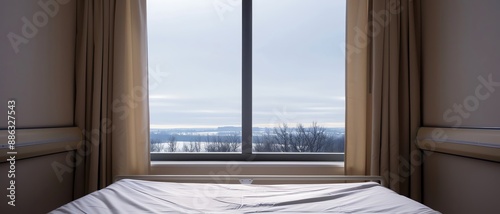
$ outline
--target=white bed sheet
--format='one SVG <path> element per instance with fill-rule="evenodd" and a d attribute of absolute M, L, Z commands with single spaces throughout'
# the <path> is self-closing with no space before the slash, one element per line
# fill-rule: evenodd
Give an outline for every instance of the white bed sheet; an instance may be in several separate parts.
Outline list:
<path fill-rule="evenodd" d="M 273 185 L 214 184 L 182 183 L 142 181 L 140 180 L 123 179 L 107 187 L 65 205 L 50 213 L 176 213 L 258 213 L 262 212 L 281 213 L 439 213 L 417 202 L 411 200 L 373 182 L 338 184 L 297 184 Z"/>

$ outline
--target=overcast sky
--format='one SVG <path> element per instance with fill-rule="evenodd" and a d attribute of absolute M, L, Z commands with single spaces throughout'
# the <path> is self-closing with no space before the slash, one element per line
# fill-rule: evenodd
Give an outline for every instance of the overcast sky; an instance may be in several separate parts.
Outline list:
<path fill-rule="evenodd" d="M 150 104 L 151 128 L 175 128 L 198 127 L 241 126 L 241 6 L 241 2 L 234 0 L 148 0 L 148 27 L 150 86 Z M 343 46 L 345 39 L 345 0 L 253 0 L 253 126 L 270 127 L 285 122 L 291 125 L 298 123 L 310 124 L 313 120 L 326 127 L 343 127 L 345 119 L 345 64 Z"/>

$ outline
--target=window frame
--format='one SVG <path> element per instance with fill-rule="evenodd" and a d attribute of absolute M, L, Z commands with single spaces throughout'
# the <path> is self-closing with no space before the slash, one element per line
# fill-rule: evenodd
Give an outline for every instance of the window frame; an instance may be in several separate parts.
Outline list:
<path fill-rule="evenodd" d="M 252 77 L 252 54 L 253 56 L 252 35 L 253 29 L 252 22 L 253 18 L 252 13 L 253 8 L 252 0 L 242 0 L 242 125 L 241 152 L 198 152 L 194 153 L 184 152 L 166 153 L 154 152 L 150 152 L 151 161 L 344 161 L 345 157 L 345 153 L 311 153 L 289 152 L 252 152 L 252 140 L 253 136 L 252 129 L 252 105 L 253 99 L 252 92 L 253 88 Z M 346 142 L 346 137 L 344 137 L 344 145 Z M 346 136 L 348 132 L 344 132 Z"/>

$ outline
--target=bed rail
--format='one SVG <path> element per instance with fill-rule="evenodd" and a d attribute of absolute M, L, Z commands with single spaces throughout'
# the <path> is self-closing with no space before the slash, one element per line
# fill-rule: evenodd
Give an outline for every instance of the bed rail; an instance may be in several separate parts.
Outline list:
<path fill-rule="evenodd" d="M 385 186 L 385 182 L 382 176 L 357 176 L 331 175 L 119 175 L 115 177 L 115 181 L 123 179 L 150 180 L 148 181 L 202 181 L 211 180 L 216 181 L 225 180 L 238 181 L 243 184 L 250 184 L 254 181 L 375 181 L 379 183 L 383 186 Z"/>

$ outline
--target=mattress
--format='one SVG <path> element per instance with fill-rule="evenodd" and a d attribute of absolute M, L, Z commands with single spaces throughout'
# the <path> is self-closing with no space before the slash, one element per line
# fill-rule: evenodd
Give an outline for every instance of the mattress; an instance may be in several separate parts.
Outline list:
<path fill-rule="evenodd" d="M 439 213 L 417 202 L 400 195 L 374 182 L 331 184 L 292 184 L 270 185 L 219 184 L 182 183 L 143 181 L 141 180 L 123 179 L 101 190 L 94 192 L 67 204 L 51 212 L 52 213 L 180 213 L 257 213 L 265 212 L 272 213 Z"/>

